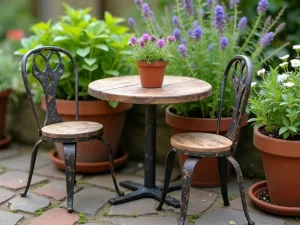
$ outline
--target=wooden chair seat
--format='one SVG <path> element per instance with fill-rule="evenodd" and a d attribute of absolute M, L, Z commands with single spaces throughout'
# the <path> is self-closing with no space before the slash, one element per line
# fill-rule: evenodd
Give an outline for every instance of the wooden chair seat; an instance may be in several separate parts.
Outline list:
<path fill-rule="evenodd" d="M 65 139 L 73 139 L 71 138 L 77 139 L 91 137 L 98 136 L 102 134 L 103 126 L 102 124 L 96 122 L 80 121 L 71 121 L 67 122 L 62 122 L 49 125 L 43 127 L 42 130 L 42 136 L 50 138 Z"/>
<path fill-rule="evenodd" d="M 171 137 L 171 145 L 175 148 L 186 151 L 188 152 L 188 151 L 200 153 L 217 153 L 226 151 L 230 151 L 232 145 L 232 141 L 226 137 L 214 134 L 206 133 L 193 132 L 191 133 L 183 133 L 175 135 Z"/>

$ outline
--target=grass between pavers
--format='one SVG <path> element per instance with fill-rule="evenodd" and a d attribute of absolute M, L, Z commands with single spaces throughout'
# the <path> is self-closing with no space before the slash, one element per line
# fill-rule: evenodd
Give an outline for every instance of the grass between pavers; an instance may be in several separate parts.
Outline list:
<path fill-rule="evenodd" d="M 200 214 L 198 213 L 197 213 L 193 214 L 193 215 L 188 217 L 188 222 L 191 223 L 195 223 L 196 220 L 200 218 Z"/>
<path fill-rule="evenodd" d="M 85 214 L 81 212 L 82 213 L 76 214 L 79 216 L 79 220 L 76 222 L 79 224 L 84 224 L 88 222 L 87 219 L 86 215 Z"/>

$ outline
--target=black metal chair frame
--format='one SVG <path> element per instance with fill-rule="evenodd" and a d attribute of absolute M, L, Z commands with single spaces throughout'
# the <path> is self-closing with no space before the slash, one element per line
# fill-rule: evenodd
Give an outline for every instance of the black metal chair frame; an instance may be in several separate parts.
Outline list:
<path fill-rule="evenodd" d="M 164 185 L 162 197 L 157 210 L 161 210 L 166 197 L 172 171 L 174 159 L 176 153 L 188 155 L 188 159 L 186 160 L 182 169 L 182 180 L 181 203 L 181 208 L 179 221 L 178 225 L 184 225 L 187 213 L 192 175 L 195 167 L 200 160 L 201 159 L 207 157 L 218 157 L 218 165 L 222 196 L 224 202 L 224 206 L 228 206 L 230 205 L 228 197 L 227 182 L 227 160 L 232 164 L 236 172 L 241 196 L 244 213 L 249 225 L 253 225 L 255 224 L 250 218 L 247 207 L 243 182 L 243 176 L 239 164 L 231 155 L 231 151 L 235 151 L 238 141 L 238 137 L 241 119 L 241 117 L 245 112 L 250 92 L 252 79 L 252 64 L 249 58 L 245 56 L 240 55 L 232 58 L 226 67 L 223 78 L 217 129 L 216 133 L 219 134 L 222 113 L 223 101 L 227 79 L 233 65 L 234 67 L 232 77 L 232 84 L 234 92 L 234 101 L 232 121 L 228 130 L 225 136 L 233 142 L 231 150 L 217 153 L 209 152 L 194 152 L 172 147 L 167 157 L 166 162 Z"/>
<path fill-rule="evenodd" d="M 90 136 L 79 138 L 50 138 L 42 135 L 42 129 L 35 107 L 28 80 L 28 75 L 26 66 L 29 57 L 33 55 L 32 75 L 39 81 L 43 88 L 47 107 L 46 118 L 44 122 L 44 126 L 57 123 L 63 122 L 57 111 L 56 102 L 56 86 L 64 72 L 64 64 L 60 53 L 62 53 L 70 59 L 74 70 L 75 80 L 75 90 L 76 112 L 76 121 L 78 121 L 78 69 L 77 64 L 73 56 L 67 51 L 61 48 L 50 46 L 36 48 L 28 52 L 23 58 L 21 62 L 21 70 L 24 83 L 27 94 L 30 101 L 38 129 L 40 139 L 33 148 L 31 159 L 30 168 L 26 189 L 20 196 L 25 197 L 29 189 L 33 173 L 38 150 L 42 143 L 51 142 L 61 142 L 64 146 L 65 170 L 66 177 L 67 199 L 67 208 L 69 213 L 73 212 L 73 202 L 74 186 L 76 183 L 76 148 L 77 142 L 92 140 L 98 139 L 100 141 L 105 145 L 109 154 L 109 158 L 112 177 L 114 185 L 119 196 L 124 195 L 120 191 L 117 184 L 114 169 L 112 152 L 109 144 L 103 137 L 101 132 L 95 136 Z M 41 71 L 37 64 L 36 59 L 39 55 L 45 62 L 45 67 L 43 71 Z M 50 65 L 50 60 L 53 55 L 58 56 L 58 62 L 55 69 L 52 69 Z M 43 52 L 51 52 L 44 56 Z"/>

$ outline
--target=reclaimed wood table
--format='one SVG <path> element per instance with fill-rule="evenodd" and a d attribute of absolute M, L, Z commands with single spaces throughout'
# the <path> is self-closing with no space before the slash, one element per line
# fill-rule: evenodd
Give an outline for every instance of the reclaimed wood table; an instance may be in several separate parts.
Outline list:
<path fill-rule="evenodd" d="M 156 109 L 158 104 L 170 104 L 191 102 L 203 99 L 210 96 L 212 87 L 209 83 L 195 78 L 176 76 L 165 76 L 162 88 L 142 88 L 140 82 L 139 76 L 124 76 L 122 77 L 116 77 L 97 80 L 89 84 L 88 93 L 94 97 L 102 100 L 145 105 L 145 137 L 146 141 L 145 146 L 145 167 L 144 184 L 140 184 L 130 181 L 119 182 L 121 186 L 133 191 L 129 194 L 111 199 L 109 202 L 112 205 L 123 203 L 142 198 L 153 198 L 159 201 L 161 196 L 161 187 L 156 187 Z M 168 196 L 165 201 L 168 205 L 179 208 L 181 203 L 176 199 Z M 170 185 L 169 191 L 177 190 L 180 189 L 180 185 Z"/>

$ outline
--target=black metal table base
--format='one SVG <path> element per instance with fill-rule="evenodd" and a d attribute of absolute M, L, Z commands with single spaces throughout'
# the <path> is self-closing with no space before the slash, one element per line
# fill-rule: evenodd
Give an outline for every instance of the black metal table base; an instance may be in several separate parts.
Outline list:
<path fill-rule="evenodd" d="M 153 198 L 157 200 L 158 201 L 160 201 L 162 192 L 162 186 L 160 186 L 153 188 L 146 188 L 143 184 L 139 184 L 131 181 L 130 181 L 119 182 L 121 186 L 133 191 L 133 192 L 130 193 L 126 195 L 114 198 L 109 200 L 110 205 L 115 205 L 135 200 L 143 198 Z M 175 208 L 180 208 L 180 201 L 170 196 L 167 196 L 165 202 L 166 204 Z M 169 191 L 172 191 L 181 189 L 181 185 L 179 184 L 173 184 L 169 186 Z"/>

